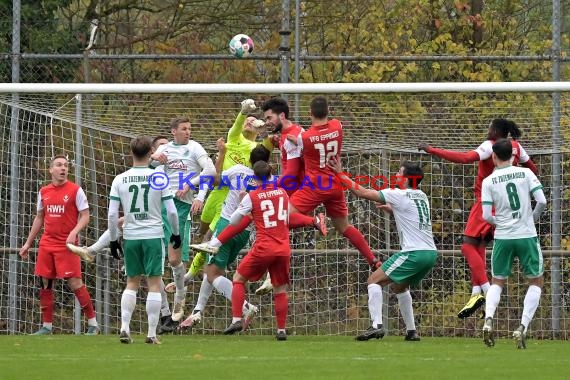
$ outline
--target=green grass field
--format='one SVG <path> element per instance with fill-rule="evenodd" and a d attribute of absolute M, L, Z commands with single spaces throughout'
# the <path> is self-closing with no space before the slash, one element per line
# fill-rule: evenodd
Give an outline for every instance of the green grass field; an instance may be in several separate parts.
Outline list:
<path fill-rule="evenodd" d="M 488 348 L 478 339 L 446 338 L 422 338 L 422 342 L 404 342 L 402 337 L 387 337 L 380 341 L 356 342 L 352 337 L 310 336 L 290 336 L 286 342 L 278 342 L 268 336 L 215 336 L 193 335 L 161 337 L 163 344 L 159 346 L 145 345 L 143 336 L 134 336 L 135 343 L 130 345 L 120 344 L 117 336 L 83 336 L 56 335 L 43 337 L 25 336 L 1 336 L 0 341 L 0 378 L 29 380 L 90 379 L 106 380 L 113 379 L 268 379 L 397 379 L 566 379 L 570 378 L 568 363 L 570 344 L 565 341 L 528 340 L 526 350 L 517 350 L 513 341 L 499 338 L 494 348 Z"/>

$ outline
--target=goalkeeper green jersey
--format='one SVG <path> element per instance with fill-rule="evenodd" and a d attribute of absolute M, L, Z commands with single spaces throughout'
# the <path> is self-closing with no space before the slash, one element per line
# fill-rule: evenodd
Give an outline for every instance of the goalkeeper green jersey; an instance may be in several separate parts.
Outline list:
<path fill-rule="evenodd" d="M 223 170 L 226 170 L 235 165 L 241 164 L 251 168 L 250 157 L 250 153 L 258 144 L 257 142 L 246 139 L 243 135 L 243 127 L 246 117 L 246 115 L 239 113 L 231 129 L 228 131 L 226 147 L 226 152 L 223 164 Z"/>

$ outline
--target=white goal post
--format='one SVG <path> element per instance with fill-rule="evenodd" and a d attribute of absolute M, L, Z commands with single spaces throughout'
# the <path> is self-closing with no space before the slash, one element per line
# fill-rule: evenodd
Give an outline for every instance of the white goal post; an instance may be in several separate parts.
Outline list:
<path fill-rule="evenodd" d="M 169 136 L 168 121 L 177 116 L 188 116 L 192 124 L 192 136 L 214 155 L 216 139 L 225 135 L 239 110 L 240 100 L 252 97 L 258 105 L 273 95 L 285 95 L 291 105 L 291 120 L 308 127 L 308 105 L 313 96 L 327 94 L 333 116 L 344 122 L 343 168 L 355 175 L 393 174 L 403 160 L 419 161 L 426 175 L 421 187 L 430 198 L 434 235 L 441 255 L 436 266 L 419 287 L 411 288 L 419 333 L 425 336 L 478 336 L 479 322 L 476 318 L 460 321 L 455 316 L 469 296 L 468 268 L 459 250 L 464 226 L 472 201 L 476 165 L 453 164 L 417 151 L 417 142 L 425 142 L 441 148 L 463 151 L 474 149 L 485 139 L 489 122 L 497 116 L 515 120 L 523 132 L 521 142 L 538 166 L 549 207 L 538 224 L 548 282 L 531 328 L 534 337 L 570 336 L 569 279 L 570 226 L 563 222 L 570 218 L 570 161 L 570 82 L 503 82 L 495 83 L 326 83 L 280 84 L 98 84 L 0 83 L 0 222 L 6 226 L 0 234 L 0 334 L 33 332 L 40 321 L 36 281 L 33 276 L 35 255 L 25 262 L 16 255 L 33 222 L 37 192 L 49 179 L 47 168 L 50 156 L 64 152 L 73 164 L 69 178 L 82 184 L 91 206 L 92 220 L 83 237 L 89 246 L 105 231 L 107 198 L 112 178 L 129 167 L 129 139 L 141 134 Z M 292 233 L 293 259 L 288 327 L 293 334 L 350 335 L 369 326 L 366 283 L 369 267 L 346 240 L 334 231 L 324 239 L 308 229 Z M 120 295 L 125 284 L 120 264 L 104 253 L 95 264 L 84 266 L 86 283 L 94 301 L 104 333 L 115 334 L 120 324 Z M 362 231 L 373 249 L 384 260 L 399 248 L 394 222 L 368 202 L 347 195 L 350 222 Z M 517 325 L 525 290 L 525 279 L 515 270 L 496 318 L 502 321 L 496 332 L 504 336 Z M 62 284 L 57 285 L 55 329 L 65 333 L 81 331 L 81 317 L 73 307 L 73 294 Z M 207 334 L 221 332 L 231 318 L 230 306 L 222 296 L 212 294 L 202 324 L 192 333 Z M 252 327 L 251 334 L 272 334 L 274 330 L 272 296 L 253 296 L 254 283 L 249 289 L 252 302 L 261 305 L 261 313 Z M 385 324 L 390 334 L 401 334 L 403 326 L 394 297 L 388 291 L 385 304 Z M 144 303 L 139 302 L 133 318 L 133 332 L 145 331 Z M 196 303 L 200 280 L 189 285 L 186 313 Z"/>

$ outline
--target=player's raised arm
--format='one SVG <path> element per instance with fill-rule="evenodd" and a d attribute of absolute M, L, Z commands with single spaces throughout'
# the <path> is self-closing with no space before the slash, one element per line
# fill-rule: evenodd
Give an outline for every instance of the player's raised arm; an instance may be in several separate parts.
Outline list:
<path fill-rule="evenodd" d="M 234 123 L 228 132 L 227 139 L 228 137 L 228 142 L 236 141 L 239 140 L 242 135 L 245 121 L 248 114 L 255 111 L 256 107 L 255 103 L 253 99 L 245 99 L 241 104 L 241 110 L 234 122 Z"/>
<path fill-rule="evenodd" d="M 467 164 L 475 162 L 481 160 L 480 156 L 476 150 L 471 151 L 467 152 L 459 152 L 448 150 L 436 148 L 426 143 L 419 143 L 418 146 L 418 151 L 424 151 L 427 153 L 455 163 Z"/>
<path fill-rule="evenodd" d="M 158 166 L 166 164 L 168 161 L 168 159 L 164 151 L 166 148 L 166 144 L 162 144 L 164 145 L 159 146 L 153 154 L 151 154 L 150 159 L 149 166 L 153 168 L 155 168 Z"/>
<path fill-rule="evenodd" d="M 378 191 L 371 189 L 367 189 L 359 185 L 358 185 L 342 172 L 342 167 L 340 161 L 337 157 L 331 157 L 328 162 L 328 166 L 338 175 L 339 175 L 344 187 L 346 187 L 353 193 L 360 198 L 362 198 L 377 202 L 385 203 L 384 199 L 380 197 Z"/>
<path fill-rule="evenodd" d="M 216 142 L 216 145 L 218 149 L 218 153 L 215 164 L 216 173 L 215 175 L 213 184 L 214 186 L 219 185 L 220 181 L 223 171 L 223 167 L 226 154 L 226 146 L 225 142 L 223 138 L 219 138 Z"/>

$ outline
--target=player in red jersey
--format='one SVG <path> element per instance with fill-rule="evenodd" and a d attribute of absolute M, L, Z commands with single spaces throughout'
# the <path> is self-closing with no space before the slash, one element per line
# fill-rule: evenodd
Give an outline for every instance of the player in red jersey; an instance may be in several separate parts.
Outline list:
<path fill-rule="evenodd" d="M 300 187 L 291 197 L 291 213 L 298 212 L 309 214 L 322 203 L 325 207 L 326 211 L 336 229 L 356 247 L 361 254 L 373 268 L 377 268 L 380 263 L 375 257 L 370 247 L 361 232 L 348 221 L 348 209 L 343 188 L 334 185 L 333 180 L 336 176 L 335 172 L 326 164 L 333 156 L 340 160 L 340 154 L 342 149 L 343 135 L 342 125 L 338 120 L 334 119 L 329 120 L 328 115 L 329 110 L 327 99 L 319 96 L 314 98 L 310 105 L 312 126 L 297 139 L 297 147 L 301 149 L 304 162 L 305 176 Z"/>
<path fill-rule="evenodd" d="M 265 161 L 259 161 L 254 164 L 253 168 L 259 187 L 245 195 L 237 209 L 232 215 L 229 223 L 236 225 L 245 215 L 252 214 L 256 232 L 256 239 L 252 248 L 238 266 L 233 278 L 232 303 L 232 323 L 224 330 L 224 334 L 233 334 L 243 330 L 242 313 L 242 306 L 245 300 L 245 284 L 249 281 L 258 281 L 268 270 L 272 279 L 277 329 L 277 340 L 287 340 L 285 329 L 288 310 L 288 304 L 287 287 L 289 283 L 290 261 L 291 250 L 289 240 L 289 198 L 285 190 L 273 184 L 265 182 L 272 176 L 270 166 Z"/>
<path fill-rule="evenodd" d="M 37 213 L 26 241 L 18 253 L 24 259 L 28 259 L 28 252 L 33 242 L 43 226 L 44 232 L 40 240 L 38 254 L 34 274 L 41 277 L 40 302 L 43 325 L 34 335 L 44 335 L 51 334 L 53 330 L 53 307 L 54 302 L 53 281 L 57 279 L 66 279 L 69 286 L 77 298 L 88 320 L 88 327 L 86 335 L 97 335 L 99 331 L 91 298 L 82 280 L 80 257 L 75 255 L 68 250 L 66 244 L 77 244 L 77 237 L 79 232 L 86 227 L 89 222 L 89 208 L 86 196 L 81 187 L 67 180 L 68 174 L 68 161 L 65 156 L 59 155 L 51 159 L 49 171 L 52 177 L 52 183 L 40 189 L 37 205 Z"/>
<path fill-rule="evenodd" d="M 299 125 L 292 123 L 289 119 L 289 105 L 285 99 L 279 97 L 275 97 L 264 102 L 261 108 L 264 114 L 264 119 L 267 130 L 271 133 L 280 133 L 278 143 L 278 147 L 281 153 L 281 177 L 280 186 L 284 188 L 290 196 L 296 190 L 303 179 L 304 173 L 303 162 L 301 158 L 301 149 L 286 138 L 290 136 L 298 137 L 304 130 Z"/>
<path fill-rule="evenodd" d="M 486 271 L 486 247 L 493 237 L 493 227 L 483 219 L 482 212 L 481 195 L 482 181 L 493 172 L 494 168 L 492 157 L 492 147 L 495 141 L 500 138 L 506 138 L 510 135 L 512 139 L 513 151 L 512 165 L 520 164 L 530 169 L 536 174 L 538 174 L 537 168 L 522 146 L 516 141 L 522 134 L 516 123 L 510 120 L 499 118 L 493 120 L 489 127 L 486 140 L 475 150 L 467 152 L 458 152 L 435 148 L 425 143 L 420 143 L 417 149 L 455 163 L 467 164 L 479 161 L 477 175 L 474 187 L 475 202 L 471 208 L 464 234 L 464 240 L 461 247 L 461 252 L 465 256 L 471 272 L 472 294 L 470 299 L 463 309 L 458 313 L 458 318 L 466 318 L 472 315 L 479 307 L 485 303 L 485 296 L 490 286 Z"/>

